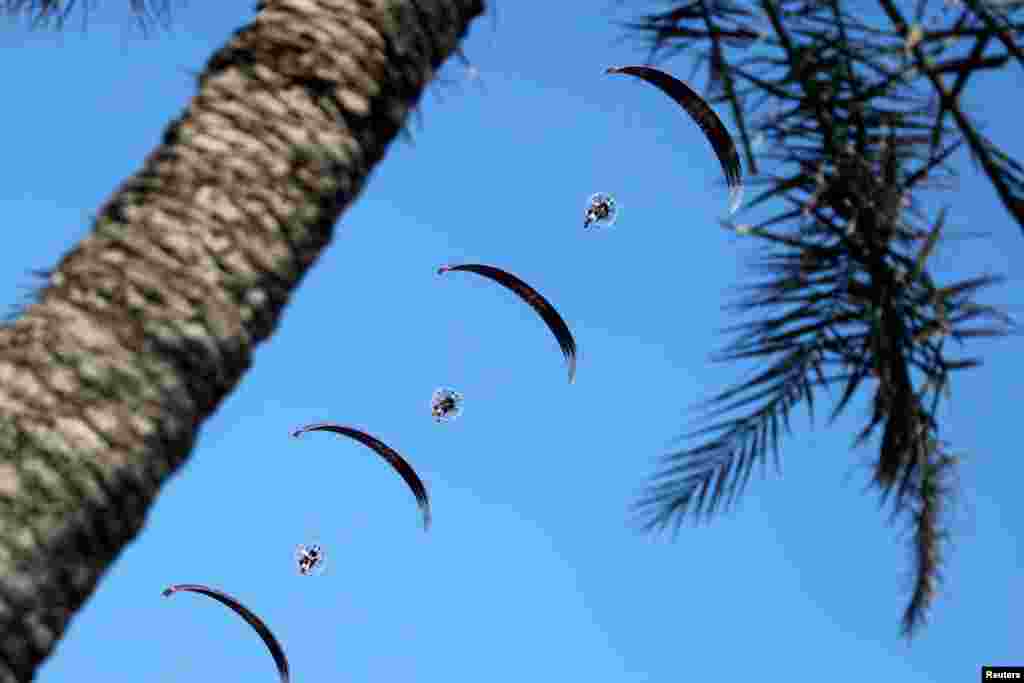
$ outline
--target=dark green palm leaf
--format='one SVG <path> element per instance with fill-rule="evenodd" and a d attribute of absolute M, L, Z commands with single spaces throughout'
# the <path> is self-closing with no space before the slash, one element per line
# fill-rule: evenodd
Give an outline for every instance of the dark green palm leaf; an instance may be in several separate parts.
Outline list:
<path fill-rule="evenodd" d="M 684 436 L 695 445 L 667 455 L 633 510 L 645 530 L 679 529 L 685 520 L 705 521 L 737 504 L 756 464 L 779 458 L 780 440 L 796 404 L 806 404 L 813 422 L 815 390 L 838 387 L 829 421 L 833 421 L 860 396 L 870 401 L 871 415 L 852 443 L 877 447 L 874 483 L 894 515 L 907 519 L 913 531 L 915 583 L 902 626 L 909 637 L 924 621 L 940 575 L 942 529 L 939 515 L 951 492 L 947 485 L 954 463 L 939 438 L 938 399 L 950 396 L 950 373 L 980 365 L 979 358 L 950 358 L 944 342 L 1013 333 L 1012 319 L 996 307 L 975 301 L 981 291 L 1001 281 L 990 274 L 939 285 L 928 263 L 947 237 L 945 208 L 930 222 L 916 194 L 925 188 L 941 190 L 955 173 L 949 159 L 962 144 L 976 156 L 1005 204 L 1024 226 L 1024 167 L 978 131 L 956 102 L 970 75 L 1005 64 L 1024 31 L 1016 13 L 994 18 L 964 10 L 947 31 L 931 28 L 910 44 L 909 25 L 892 0 L 878 1 L 894 24 L 886 29 L 864 19 L 857 2 L 794 0 L 742 3 L 725 0 L 695 0 L 641 18 L 630 29 L 648 39 L 652 57 L 692 53 L 702 59 L 721 96 L 751 105 L 732 109 L 737 131 L 758 130 L 767 142 L 758 160 L 771 169 L 750 183 L 764 188 L 746 207 L 765 207 L 780 199 L 779 210 L 738 231 L 762 246 L 750 270 L 758 279 L 739 288 L 739 298 L 725 308 L 746 319 L 726 329 L 734 340 L 712 360 L 760 364 L 750 377 L 719 393 L 704 405 L 705 426 Z M 966 59 L 946 50 L 949 36 L 974 43 Z M 756 41 L 758 14 L 764 15 L 771 34 Z M 773 106 L 771 114 L 749 125 L 758 109 Z M 1002 42 L 1005 54 L 989 54 L 985 49 Z M 921 16 L 930 0 L 919 0 L 916 15 Z"/>

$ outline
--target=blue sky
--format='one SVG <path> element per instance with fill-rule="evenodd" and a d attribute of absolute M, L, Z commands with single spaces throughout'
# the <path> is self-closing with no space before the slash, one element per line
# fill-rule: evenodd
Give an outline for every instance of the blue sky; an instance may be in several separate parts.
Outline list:
<path fill-rule="evenodd" d="M 456 63 L 445 70 L 464 87 L 428 91 L 414 144 L 397 140 L 286 311 L 276 336 L 257 350 L 254 368 L 204 428 L 190 462 L 166 484 L 139 539 L 127 547 L 40 673 L 39 681 L 276 681 L 271 661 L 255 634 L 230 611 L 198 595 L 159 596 L 169 583 L 202 582 L 232 593 L 268 621 L 289 654 L 294 681 L 672 681 L 751 672 L 771 681 L 826 672 L 837 682 L 874 678 L 912 682 L 971 680 L 983 663 L 1021 664 L 1019 610 L 1024 523 L 1018 431 L 1019 339 L 978 344 L 988 365 L 954 381 L 955 403 L 943 409 L 945 436 L 966 453 L 954 548 L 931 626 L 910 647 L 897 635 L 911 568 L 899 529 L 889 527 L 874 493 L 863 494 L 871 452 L 848 450 L 868 407 L 860 400 L 831 428 L 798 418 L 783 451 L 784 476 L 753 480 L 738 510 L 707 527 L 685 529 L 675 543 L 639 535 L 626 524 L 627 509 L 669 441 L 690 424 L 692 406 L 739 376 L 743 369 L 709 364 L 708 357 L 728 341 L 718 330 L 735 321 L 719 311 L 744 276 L 747 243 L 717 227 L 728 200 L 718 164 L 695 126 L 653 88 L 603 69 L 647 57 L 612 21 L 630 13 L 557 3 L 526 2 L 502 2 L 496 24 L 481 18 L 465 44 L 486 92 Z M 252 0 L 223 0 L 175 7 L 172 30 L 144 40 L 120 2 L 103 2 L 83 35 L 75 18 L 62 35 L 5 24 L 0 34 L 7 61 L 9 104 L 0 111 L 8 161 L 0 169 L 0 206 L 7 224 L 0 274 L 8 304 L 18 301 L 30 269 L 50 267 L 88 231 L 89 216 L 142 161 L 195 91 L 191 74 L 252 14 Z M 965 154 L 948 224 L 957 231 L 990 231 L 990 239 L 944 243 L 934 259 L 943 278 L 995 271 L 1011 279 L 989 301 L 1020 302 L 1024 239 Z M 463 261 L 494 263 L 535 284 L 562 312 L 580 345 L 577 383 L 569 387 L 555 341 L 527 307 L 496 285 L 469 274 L 434 275 L 437 265 Z M 423 534 L 413 498 L 386 465 L 356 444 L 322 433 L 291 440 L 290 429 L 323 419 L 361 426 L 403 452 L 428 483 L 435 518 L 430 534 Z M 1024 75 L 1016 67 L 981 80 L 966 102 L 984 104 L 988 134 L 1024 158 L 1016 114 L 1024 103 Z M 584 200 L 596 190 L 612 193 L 624 208 L 612 231 L 582 231 Z M 330 567 L 324 576 L 299 577 L 292 563 L 293 546 L 317 536 L 327 549 Z M 429 395 L 442 384 L 466 395 L 465 414 L 452 424 L 436 425 L 429 416 Z M 692 63 L 684 56 L 666 67 L 686 79 Z"/>

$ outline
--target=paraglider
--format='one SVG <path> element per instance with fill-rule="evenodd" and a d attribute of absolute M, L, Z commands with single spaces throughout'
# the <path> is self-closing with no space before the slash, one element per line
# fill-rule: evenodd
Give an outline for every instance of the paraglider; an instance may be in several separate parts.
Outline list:
<path fill-rule="evenodd" d="M 431 413 L 437 423 L 450 421 L 458 418 L 462 412 L 463 395 L 458 392 L 448 388 L 438 388 L 434 392 L 431 398 Z"/>
<path fill-rule="evenodd" d="M 221 591 L 199 584 L 175 584 L 165 589 L 162 593 L 163 597 L 168 597 L 178 592 L 183 591 L 193 592 L 205 595 L 223 604 L 232 610 L 245 620 L 257 633 L 263 641 L 275 662 L 281 683 L 289 683 L 290 678 L 288 662 L 282 647 L 273 634 L 263 621 L 233 597 Z"/>
<path fill-rule="evenodd" d="M 451 271 L 459 271 L 472 272 L 492 280 L 512 291 L 535 310 L 541 317 L 555 337 L 568 364 L 569 383 L 573 383 L 576 365 L 576 345 L 570 330 L 556 309 L 539 293 L 519 278 L 494 266 L 479 264 L 442 265 L 437 271 L 439 275 Z"/>
<path fill-rule="evenodd" d="M 429 530 L 431 515 L 427 491 L 422 481 L 409 463 L 393 449 L 378 439 L 360 430 L 333 423 L 324 422 L 311 424 L 294 431 L 291 436 L 298 437 L 307 432 L 314 431 L 324 431 L 346 436 L 357 441 L 370 448 L 390 464 L 402 478 L 411 490 L 422 513 L 424 530 Z"/>
<path fill-rule="evenodd" d="M 735 212 L 741 202 L 743 189 L 740 159 L 734 141 L 722 121 L 704 99 L 683 82 L 660 70 L 647 66 L 624 66 L 607 68 L 606 74 L 628 74 L 641 79 L 658 88 L 680 105 L 699 126 L 710 143 L 721 165 L 730 189 L 729 214 Z"/>
<path fill-rule="evenodd" d="M 595 227 L 611 227 L 615 223 L 618 213 L 618 207 L 614 198 L 610 194 L 599 192 L 594 194 L 589 198 L 585 212 L 584 229 L 589 228 L 593 223 Z"/>
<path fill-rule="evenodd" d="M 322 574 L 326 567 L 326 563 L 325 552 L 321 545 L 314 543 L 309 545 L 299 544 L 296 548 L 294 556 L 298 569 L 300 575 L 305 576 L 316 574 Z"/>

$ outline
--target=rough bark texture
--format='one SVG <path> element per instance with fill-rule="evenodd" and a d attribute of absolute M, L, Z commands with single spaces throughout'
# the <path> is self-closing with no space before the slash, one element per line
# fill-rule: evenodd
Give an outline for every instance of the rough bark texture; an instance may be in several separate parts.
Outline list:
<path fill-rule="evenodd" d="M 197 93 L 182 117 L 168 127 L 163 143 L 101 209 L 91 234 L 61 260 L 36 302 L 13 324 L 0 328 L 0 682 L 29 681 L 108 566 L 141 529 L 159 487 L 187 458 L 199 427 L 238 382 L 250 364 L 254 346 L 271 335 L 285 302 L 332 235 L 332 228 L 398 132 L 437 67 L 456 49 L 471 20 L 483 11 L 483 0 L 264 0 L 257 17 L 209 59 Z"/>

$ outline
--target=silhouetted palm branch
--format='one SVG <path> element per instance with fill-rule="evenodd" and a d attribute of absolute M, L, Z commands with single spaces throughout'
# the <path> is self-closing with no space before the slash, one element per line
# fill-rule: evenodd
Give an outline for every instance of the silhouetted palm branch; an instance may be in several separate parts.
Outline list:
<path fill-rule="evenodd" d="M 0 0 L 0 13 L 14 19 L 24 14 L 28 17 L 32 28 L 43 28 L 51 26 L 57 30 L 62 30 L 73 12 L 78 11 L 82 18 L 82 28 L 86 27 L 89 11 L 96 8 L 97 0 Z M 155 23 L 166 29 L 170 23 L 171 0 L 105 0 L 110 4 L 116 2 L 126 4 L 144 32 Z"/>
<path fill-rule="evenodd" d="M 688 0 L 626 26 L 649 41 L 651 57 L 693 52 L 707 68 L 715 102 L 729 102 L 752 170 L 755 153 L 766 170 L 749 184 L 765 188 L 748 202 L 747 209 L 778 201 L 778 211 L 753 226 L 729 226 L 760 240 L 762 248 L 752 268 L 761 279 L 742 288 L 739 300 L 728 308 L 748 319 L 727 330 L 736 336 L 715 361 L 734 362 L 753 359 L 763 365 L 753 377 L 715 396 L 705 405 L 711 425 L 685 436 L 698 444 L 669 455 L 634 510 L 644 530 L 678 529 L 686 519 L 701 522 L 736 503 L 757 464 L 764 470 L 770 454 L 778 465 L 779 439 L 796 404 L 805 403 L 813 421 L 816 390 L 837 387 L 830 422 L 843 412 L 856 394 L 871 397 L 872 414 L 853 445 L 879 437 L 873 482 L 895 515 L 907 519 L 913 532 L 914 588 L 902 622 L 904 635 L 913 636 L 929 610 L 940 575 L 946 509 L 956 462 L 939 438 L 938 403 L 949 391 L 951 373 L 982 364 L 979 358 L 951 356 L 947 342 L 1012 333 L 1012 320 L 997 308 L 976 302 L 976 294 L 1000 280 L 988 275 L 939 285 L 927 263 L 943 235 L 945 208 L 931 221 L 920 205 L 921 189 L 944 190 L 955 175 L 949 157 L 966 143 L 1015 219 L 1024 227 L 1024 168 L 978 131 L 957 100 L 972 73 L 1022 62 L 1017 44 L 1024 26 L 1015 8 L 998 12 L 976 2 L 943 20 L 942 28 L 922 29 L 929 6 L 943 3 L 917 0 L 913 22 L 904 19 L 894 0 L 879 0 L 879 9 L 840 0 Z M 1002 54 L 986 54 L 986 48 L 1001 46 Z"/>

